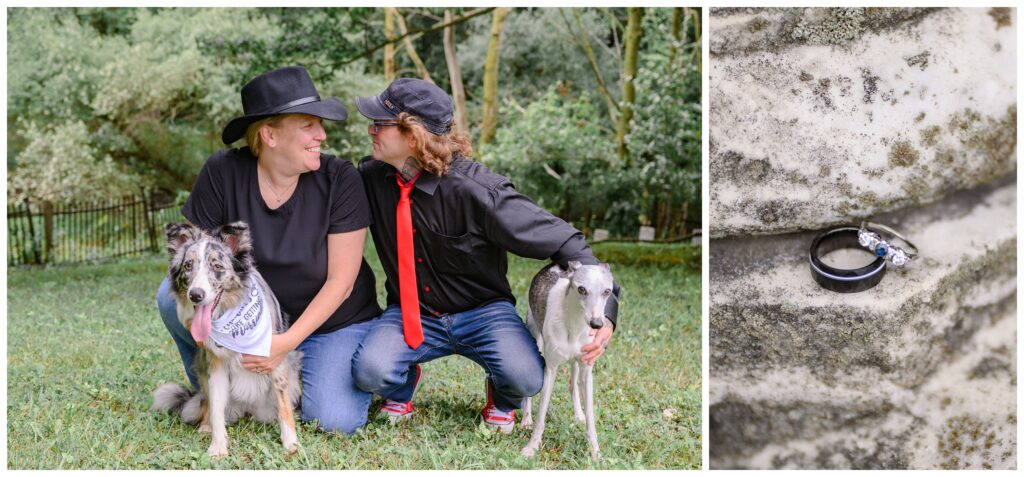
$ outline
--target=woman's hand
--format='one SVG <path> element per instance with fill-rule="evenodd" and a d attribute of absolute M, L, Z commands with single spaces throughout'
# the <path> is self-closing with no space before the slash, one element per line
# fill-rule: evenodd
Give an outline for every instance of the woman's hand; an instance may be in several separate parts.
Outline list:
<path fill-rule="evenodd" d="M 242 354 L 241 364 L 248 371 L 259 374 L 268 374 L 276 368 L 286 357 L 288 353 L 297 347 L 291 342 L 287 334 L 272 334 L 271 348 L 269 357 L 265 357 L 246 354 Z"/>
<path fill-rule="evenodd" d="M 326 282 L 304 311 L 285 333 L 272 336 L 270 356 L 264 357 L 243 354 L 241 363 L 245 369 L 255 373 L 267 373 L 276 368 L 285 358 L 289 352 L 295 349 L 311 334 L 330 317 L 350 294 L 362 263 L 364 244 L 367 228 L 355 231 L 328 235 L 328 268 Z"/>
<path fill-rule="evenodd" d="M 589 334 L 596 337 L 590 344 L 585 345 L 580 349 L 583 354 L 580 358 L 581 361 L 592 366 L 596 361 L 603 354 L 609 343 L 612 337 L 614 328 L 610 321 L 607 319 L 605 325 L 598 330 L 590 330 Z"/>

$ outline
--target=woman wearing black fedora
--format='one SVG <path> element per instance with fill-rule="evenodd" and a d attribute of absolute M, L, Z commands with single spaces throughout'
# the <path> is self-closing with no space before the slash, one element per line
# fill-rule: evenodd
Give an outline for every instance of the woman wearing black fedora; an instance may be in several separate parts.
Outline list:
<path fill-rule="evenodd" d="M 288 317 L 289 330 L 272 338 L 269 356 L 243 355 L 243 367 L 262 374 L 275 368 L 292 349 L 303 352 L 301 415 L 303 421 L 318 421 L 323 430 L 351 433 L 364 424 L 372 395 L 354 386 L 350 362 L 353 353 L 370 327 L 369 321 L 379 316 L 373 274 L 362 255 L 367 228 L 371 221 L 362 181 L 353 163 L 319 152 L 326 135 L 320 120 L 344 121 L 348 116 L 345 107 L 335 98 L 321 99 L 305 68 L 286 66 L 251 79 L 241 90 L 244 115 L 228 123 L 221 136 L 227 146 L 245 136 L 247 147 L 223 149 L 212 155 L 204 165 L 181 212 L 190 222 L 208 231 L 238 220 L 248 222 L 253 241 L 255 262 Z M 179 322 L 169 279 L 163 280 L 157 295 L 160 313 L 177 346 L 191 385 L 199 389 L 191 364 L 198 348 L 189 331 Z"/>

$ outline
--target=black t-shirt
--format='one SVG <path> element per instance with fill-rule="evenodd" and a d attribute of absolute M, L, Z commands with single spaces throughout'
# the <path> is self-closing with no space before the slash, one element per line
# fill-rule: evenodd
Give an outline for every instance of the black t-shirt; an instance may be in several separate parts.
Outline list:
<path fill-rule="evenodd" d="M 321 153 L 319 170 L 302 174 L 292 196 L 277 209 L 270 209 L 260 194 L 257 175 L 257 161 L 248 148 L 220 150 L 209 158 L 198 175 L 192 191 L 181 213 L 194 224 L 206 230 L 214 230 L 225 224 L 240 220 L 249 223 L 256 265 L 287 314 L 289 326 L 300 316 L 324 284 L 327 276 L 327 235 L 355 231 L 369 226 L 372 222 L 360 174 L 351 163 Z M 376 301 L 375 280 L 372 270 L 363 259 L 350 296 L 314 333 L 326 333 L 380 316 L 381 311 Z"/>

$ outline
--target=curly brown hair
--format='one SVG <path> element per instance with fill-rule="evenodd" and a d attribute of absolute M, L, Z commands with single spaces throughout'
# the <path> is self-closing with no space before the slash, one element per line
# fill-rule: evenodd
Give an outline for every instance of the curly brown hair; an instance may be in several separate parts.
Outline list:
<path fill-rule="evenodd" d="M 403 136 L 412 138 L 415 144 L 413 148 L 423 169 L 432 174 L 439 176 L 447 174 L 450 165 L 456 153 L 466 158 L 472 157 L 473 150 L 470 138 L 465 134 L 453 132 L 440 136 L 429 132 L 422 126 L 418 117 L 405 113 L 400 113 L 397 119 L 399 131 Z"/>

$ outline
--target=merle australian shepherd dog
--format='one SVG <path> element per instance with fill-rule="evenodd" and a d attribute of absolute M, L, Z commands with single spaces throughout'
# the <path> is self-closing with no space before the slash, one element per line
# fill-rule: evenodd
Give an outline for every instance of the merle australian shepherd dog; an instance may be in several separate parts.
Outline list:
<path fill-rule="evenodd" d="M 201 385 L 199 392 L 186 390 L 177 384 L 163 384 L 154 391 L 153 411 L 174 410 L 187 424 L 198 425 L 200 432 L 212 432 L 212 441 L 207 453 L 214 457 L 228 455 L 226 425 L 248 415 L 259 422 L 279 422 L 281 441 L 287 453 L 295 452 L 298 447 L 293 410 L 300 397 L 299 376 L 301 353 L 294 351 L 270 374 L 257 374 L 244 369 L 241 364 L 241 354 L 218 343 L 211 334 L 211 326 L 217 327 L 217 319 L 245 305 L 262 291 L 262 299 L 248 308 L 266 307 L 266 311 L 258 314 L 269 320 L 272 333 L 284 333 L 284 320 L 278 303 L 267 284 L 255 268 L 250 233 L 245 221 L 222 226 L 214 236 L 190 224 L 169 224 L 166 229 L 168 250 L 171 257 L 169 268 L 172 292 L 177 302 L 178 317 L 186 329 L 190 329 L 200 349 L 192 365 Z"/>

